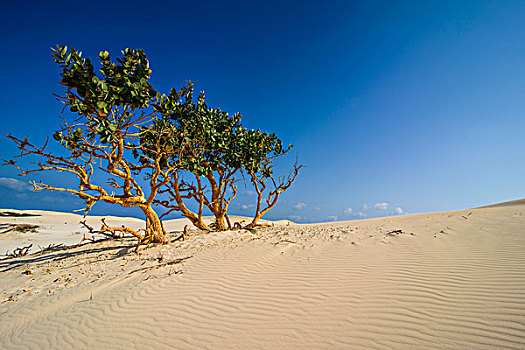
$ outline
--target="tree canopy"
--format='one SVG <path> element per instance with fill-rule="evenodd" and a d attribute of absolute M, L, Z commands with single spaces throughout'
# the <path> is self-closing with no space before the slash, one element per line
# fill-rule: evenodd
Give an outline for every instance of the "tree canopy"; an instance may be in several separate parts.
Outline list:
<path fill-rule="evenodd" d="M 239 181 L 243 179 L 246 185 L 246 175 L 251 182 L 252 174 L 261 180 L 273 178 L 274 159 L 288 153 L 292 147 L 283 148 L 282 141 L 274 134 L 246 128 L 241 125 L 241 113 L 231 114 L 218 108 L 211 108 L 206 104 L 204 91 L 200 93 L 195 103 L 193 96 L 193 85 L 189 84 L 181 94 L 173 89 L 168 96 L 163 96 L 154 107 L 163 116 L 155 124 L 145 129 L 141 141 L 143 145 L 156 142 L 161 135 L 155 131 L 158 125 L 171 124 L 180 133 L 178 142 L 192 145 L 170 159 L 171 162 L 180 164 L 179 170 L 175 176 L 169 180 L 164 191 L 171 195 L 171 200 L 162 200 L 156 201 L 172 210 L 180 211 L 198 227 L 205 229 L 212 229 L 202 221 L 202 209 L 206 208 L 216 217 L 212 228 L 221 230 L 233 227 L 227 215 L 230 203 L 237 195 Z M 190 211 L 184 200 L 194 200 L 200 208 L 197 213 Z M 276 181 L 275 188 L 283 189 L 284 183 Z M 252 226 L 258 224 L 256 219 Z M 300 166 L 296 165 L 298 171 Z"/>

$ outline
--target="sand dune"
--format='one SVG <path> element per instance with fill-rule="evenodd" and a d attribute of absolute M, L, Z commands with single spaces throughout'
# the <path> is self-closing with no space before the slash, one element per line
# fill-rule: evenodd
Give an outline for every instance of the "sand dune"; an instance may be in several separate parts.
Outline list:
<path fill-rule="evenodd" d="M 517 199 L 519 200 L 515 200 L 498 203 L 480 207 L 481 208 L 489 208 L 496 207 L 509 206 L 520 205 L 524 205 L 525 203 L 525 199 Z"/>
<path fill-rule="evenodd" d="M 143 249 L 140 255 L 126 253 L 133 241 L 108 241 L 61 252 L 0 263 L 1 310 L 0 315 L 0 340 L 5 349 L 54 349 L 58 348 L 121 349 L 466 349 L 525 349 L 525 204 L 517 204 L 468 210 L 316 225 L 285 225 L 260 229 L 253 233 L 244 230 L 205 234 L 193 230 L 188 241 Z M 184 263 L 145 269 L 177 258 L 192 256 Z"/>

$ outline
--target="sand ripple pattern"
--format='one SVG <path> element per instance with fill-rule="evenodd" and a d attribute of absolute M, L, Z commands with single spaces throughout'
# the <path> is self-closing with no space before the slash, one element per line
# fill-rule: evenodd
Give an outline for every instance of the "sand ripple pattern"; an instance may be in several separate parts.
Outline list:
<path fill-rule="evenodd" d="M 76 295 L 66 300 L 38 306 L 37 316 L 24 315 L 35 310 L 21 310 L 9 323 L 2 321 L 1 338 L 6 349 L 68 348 L 177 349 L 525 349 L 525 226 L 523 221 L 509 225 L 501 225 L 516 209 L 477 209 L 468 219 L 453 217 L 403 219 L 393 224 L 410 226 L 415 235 L 383 236 L 361 244 L 351 244 L 352 239 L 336 241 L 317 239 L 294 243 L 247 245 L 236 248 L 204 251 L 185 265 L 183 274 L 144 280 L 140 276 L 101 287 L 90 302 L 81 302 L 87 295 Z M 435 237 L 437 223 L 449 229 Z"/>

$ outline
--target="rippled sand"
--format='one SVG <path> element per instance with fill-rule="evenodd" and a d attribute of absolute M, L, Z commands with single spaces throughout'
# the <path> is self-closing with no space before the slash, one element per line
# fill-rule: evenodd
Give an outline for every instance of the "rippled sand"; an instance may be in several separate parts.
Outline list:
<path fill-rule="evenodd" d="M 139 256 L 127 251 L 133 247 L 134 240 L 102 242 L 51 254 L 0 262 L 0 341 L 4 349 L 76 348 L 103 349 L 243 349 L 525 349 L 525 203 L 518 201 L 509 204 L 469 210 L 315 225 L 285 224 L 250 232 L 244 230 L 206 234 L 194 230 L 187 241 L 142 249 Z M 181 257 L 191 257 L 179 264 L 164 264 Z M 174 229 L 181 229 L 181 222 L 173 221 L 167 224 Z M 26 218 L 17 218 L 18 222 L 31 221 Z M 55 223 L 60 232 L 61 218 Z"/>

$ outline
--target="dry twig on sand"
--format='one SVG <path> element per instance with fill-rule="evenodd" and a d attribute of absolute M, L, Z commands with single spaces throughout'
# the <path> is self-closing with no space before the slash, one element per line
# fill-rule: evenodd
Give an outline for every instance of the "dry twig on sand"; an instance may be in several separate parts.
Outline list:
<path fill-rule="evenodd" d="M 193 256 L 186 256 L 188 257 L 179 258 L 172 260 L 168 261 L 164 263 L 154 265 L 140 268 L 133 270 L 132 271 L 128 273 L 128 275 L 132 274 L 136 272 L 143 271 L 151 269 L 153 269 L 169 265 L 172 265 L 180 263 L 192 257 Z"/>
<path fill-rule="evenodd" d="M 385 233 L 384 232 L 385 236 L 395 236 L 401 234 L 407 234 L 407 232 L 405 232 L 401 229 L 395 229 L 397 230 L 393 230 Z"/>
<path fill-rule="evenodd" d="M 41 250 L 30 255 L 34 255 L 41 254 L 47 252 L 51 252 L 57 250 L 63 249 L 64 248 L 64 244 L 60 243 L 62 244 L 50 244 L 46 247 L 43 247 L 39 246 L 40 249 Z"/>

